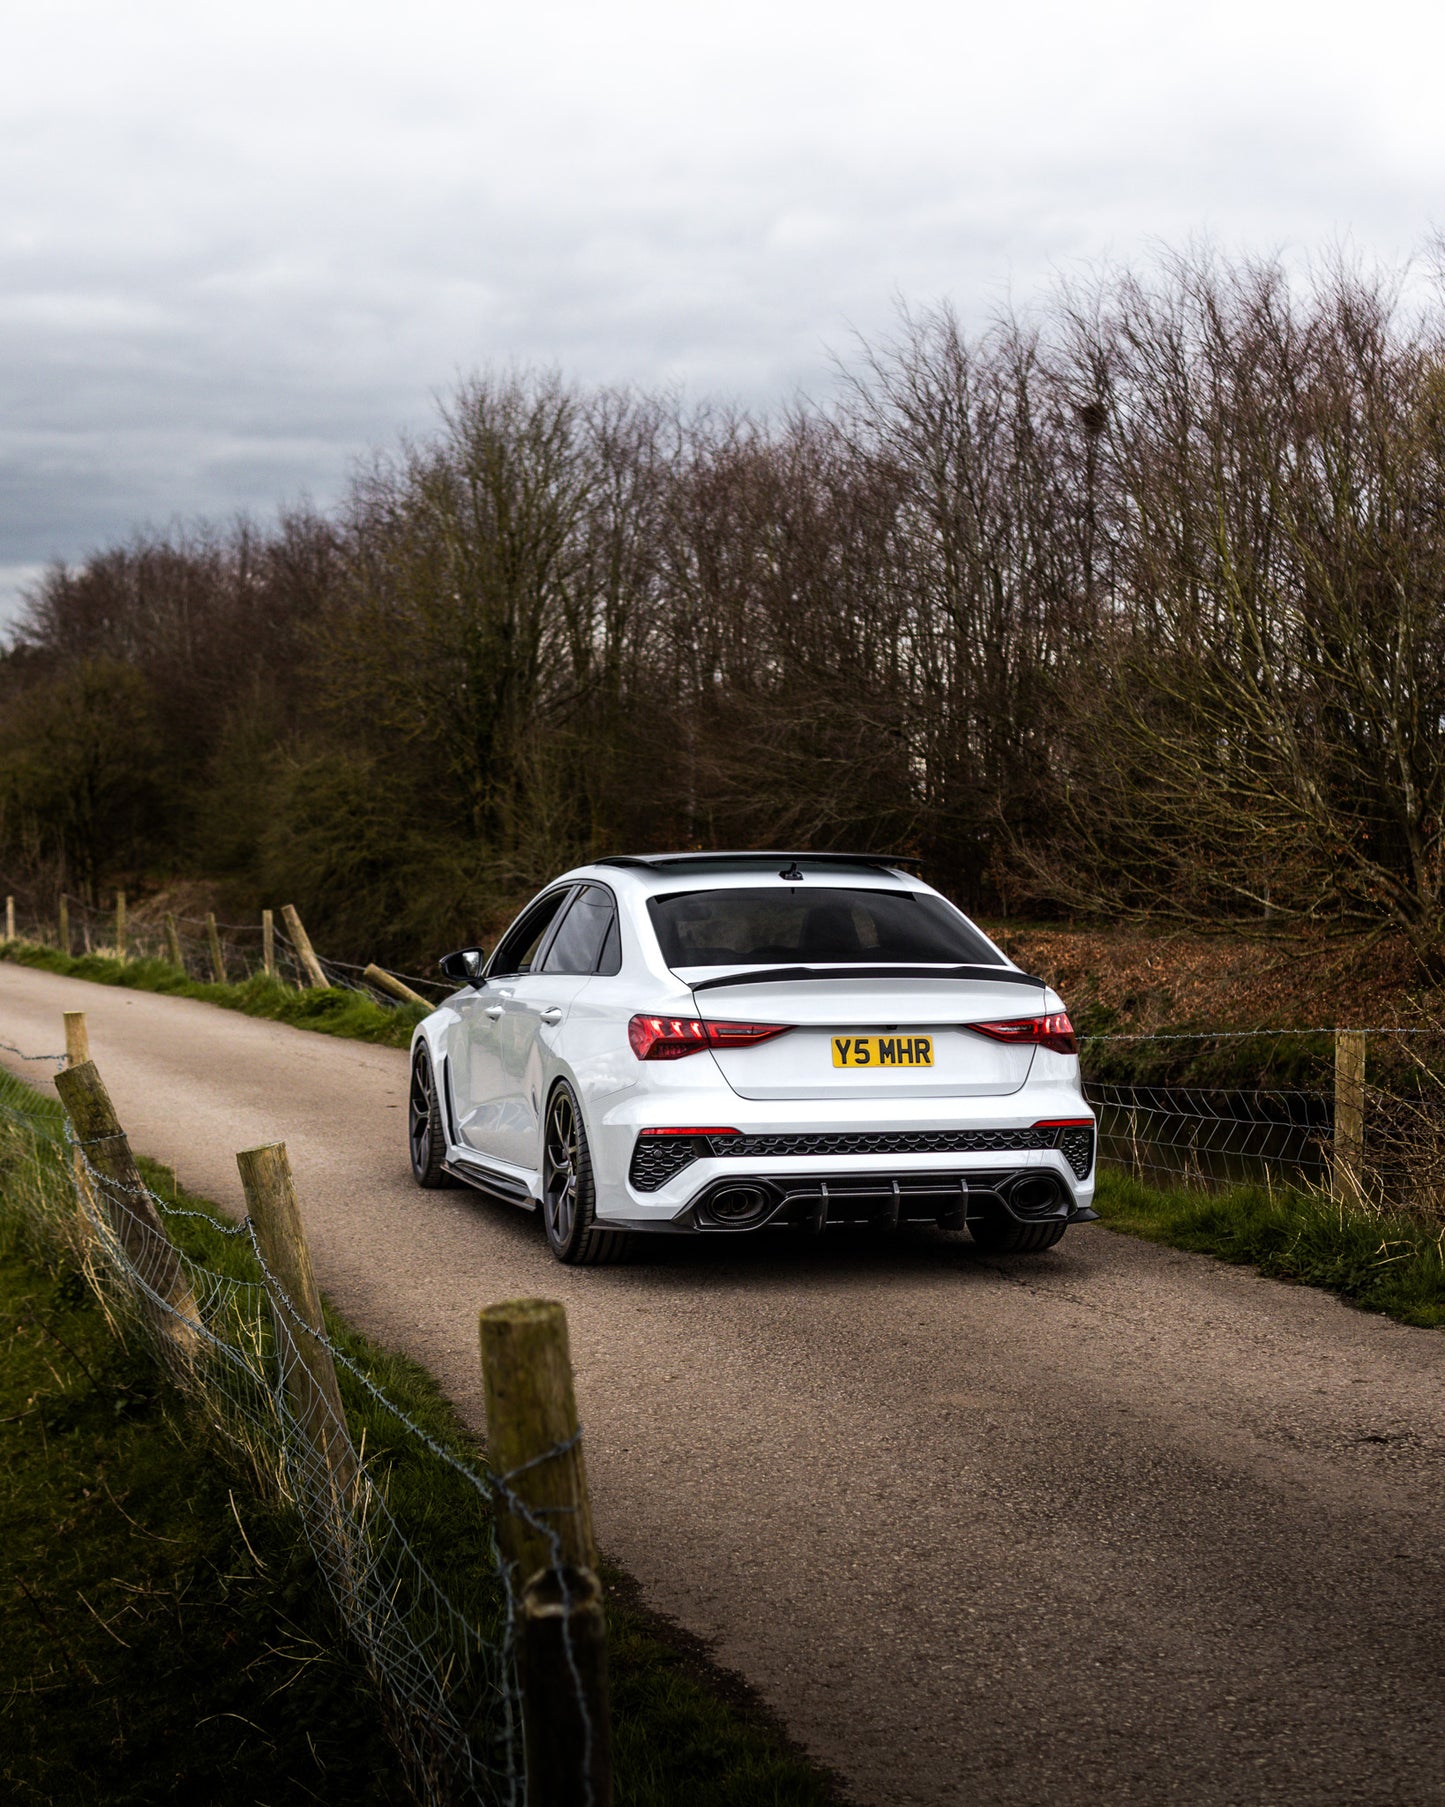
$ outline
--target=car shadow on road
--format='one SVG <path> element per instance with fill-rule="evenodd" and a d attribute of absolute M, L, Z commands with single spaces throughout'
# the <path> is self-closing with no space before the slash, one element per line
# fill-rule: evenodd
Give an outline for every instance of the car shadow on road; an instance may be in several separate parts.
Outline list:
<path fill-rule="evenodd" d="M 1003 1275 L 1042 1279 L 1078 1273 L 1079 1246 L 1072 1232 L 1053 1250 L 1007 1256 L 979 1249 L 966 1232 L 950 1232 L 914 1223 L 889 1232 L 839 1225 L 818 1234 L 790 1227 L 741 1233 L 635 1234 L 620 1262 L 598 1268 L 570 1270 L 597 1287 L 630 1286 L 640 1278 L 652 1285 L 687 1287 L 739 1284 L 753 1288 L 905 1283 L 940 1277 L 995 1282 Z M 477 1197 L 476 1210 L 521 1246 L 534 1244 L 539 1254 L 547 1247 L 539 1219 Z"/>

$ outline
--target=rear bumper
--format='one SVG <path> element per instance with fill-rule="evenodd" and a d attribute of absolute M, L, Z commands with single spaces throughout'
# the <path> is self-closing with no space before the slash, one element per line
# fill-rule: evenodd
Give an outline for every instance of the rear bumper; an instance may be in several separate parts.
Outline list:
<path fill-rule="evenodd" d="M 662 1104 L 656 1095 L 614 1098 L 589 1122 L 599 1220 L 618 1228 L 672 1230 L 751 1228 L 795 1222 L 847 1223 L 892 1216 L 896 1194 L 898 1221 L 965 1221 L 986 1211 L 1029 1219 L 1018 1189 L 1026 1179 L 1047 1178 L 1056 1184 L 1045 1216 L 1082 1221 L 1094 1192 L 1092 1126 L 1086 1128 L 1082 1147 L 1075 1131 L 1067 1147 L 1057 1121 L 1091 1118 L 1072 1073 L 1066 1083 L 1030 1086 L 1008 1097 L 908 1101 L 864 1112 L 857 1103 L 722 1100 L 714 1090 L 682 1092 Z M 767 1210 L 728 1226 L 714 1204 L 721 1189 L 759 1187 L 768 1199 Z M 666 1138 L 647 1134 L 658 1125 L 702 1125 L 688 1147 L 655 1153 Z"/>

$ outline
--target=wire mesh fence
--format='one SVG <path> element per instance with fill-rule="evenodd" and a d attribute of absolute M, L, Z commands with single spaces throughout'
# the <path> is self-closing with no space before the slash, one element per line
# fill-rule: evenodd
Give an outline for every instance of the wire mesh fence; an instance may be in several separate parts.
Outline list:
<path fill-rule="evenodd" d="M 501 1475 L 463 1459 L 419 1424 L 288 1293 L 267 1261 L 252 1216 L 233 1224 L 170 1202 L 113 1159 L 115 1137 L 82 1141 L 63 1111 L 0 1069 L 0 1210 L 23 1218 L 30 1238 L 64 1250 L 85 1275 L 116 1334 L 146 1344 L 194 1406 L 197 1423 L 249 1468 L 261 1488 L 294 1510 L 344 1627 L 365 1660 L 418 1799 L 431 1805 L 476 1802 L 520 1807 L 527 1793 L 514 1601 L 519 1580 L 497 1539 L 500 1517 L 528 1527 L 563 1572 L 562 1533 L 518 1491 L 518 1472 Z M 370 1425 L 385 1424 L 383 1443 L 415 1438 L 474 1498 L 481 1562 L 462 1594 L 435 1574 L 388 1497 L 393 1464 L 380 1464 L 352 1442 L 341 1392 L 365 1404 Z M 318 1350 L 341 1378 L 334 1402 L 320 1396 L 315 1385 Z M 65 1058 L 22 1055 L 24 1059 L 64 1068 Z M 528 1465 L 567 1453 L 559 1443 Z"/>
<path fill-rule="evenodd" d="M 1086 1093 L 1099 1115 L 1099 1162 L 1157 1184 L 1216 1187 L 1241 1182 L 1321 1188 L 1363 1208 L 1398 1210 L 1425 1221 L 1445 1223 L 1445 1031 L 1430 1027 L 1097 1035 L 1080 1039 Z"/>

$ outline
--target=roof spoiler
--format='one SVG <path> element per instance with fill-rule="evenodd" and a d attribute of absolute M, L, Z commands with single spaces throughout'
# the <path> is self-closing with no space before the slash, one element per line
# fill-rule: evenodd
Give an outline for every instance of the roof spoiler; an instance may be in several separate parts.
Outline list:
<path fill-rule="evenodd" d="M 588 863 L 601 867 L 653 869 L 699 863 L 760 863 L 770 865 L 776 862 L 859 866 L 876 869 L 895 867 L 919 867 L 923 862 L 915 856 L 818 852 L 795 852 L 784 850 L 740 850 L 736 851 L 698 851 L 635 855 L 618 855 L 604 856 Z"/>

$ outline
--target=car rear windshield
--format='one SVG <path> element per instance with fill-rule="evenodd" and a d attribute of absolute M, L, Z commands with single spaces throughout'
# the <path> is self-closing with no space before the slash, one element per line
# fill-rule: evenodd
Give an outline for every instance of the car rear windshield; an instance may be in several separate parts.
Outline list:
<path fill-rule="evenodd" d="M 938 963 L 1001 964 L 998 953 L 942 899 L 930 894 L 903 890 L 782 887 L 689 890 L 650 898 L 648 906 L 664 959 L 670 967 L 820 963 Z"/>

